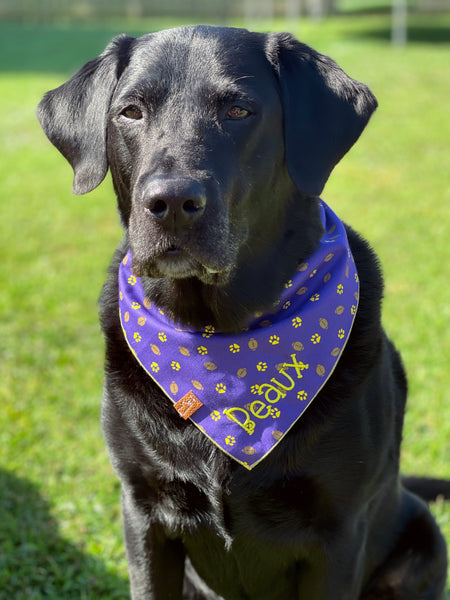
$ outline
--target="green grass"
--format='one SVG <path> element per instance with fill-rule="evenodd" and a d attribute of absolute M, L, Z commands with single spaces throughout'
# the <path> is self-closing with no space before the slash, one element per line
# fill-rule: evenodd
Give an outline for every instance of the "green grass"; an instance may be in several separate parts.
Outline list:
<path fill-rule="evenodd" d="M 88 27 L 0 24 L 0 184 L 1 196 L 0 241 L 2 284 L 0 288 L 0 401 L 2 422 L 0 437 L 0 600 L 63 599 L 113 600 L 127 597 L 127 579 L 120 519 L 119 487 L 109 464 L 98 421 L 102 381 L 103 345 L 97 319 L 96 303 L 109 259 L 121 235 L 110 180 L 86 197 L 71 196 L 71 169 L 41 133 L 33 112 L 43 92 L 59 84 L 84 61 L 98 54 L 113 34 L 123 31 L 137 33 L 172 25 L 175 21 L 159 20 L 146 23 L 94 24 Z M 369 83 L 381 105 L 359 143 L 335 170 L 323 196 L 345 220 L 349 221 L 371 241 L 383 263 L 387 283 L 384 316 L 386 328 L 402 352 L 409 374 L 411 391 L 404 435 L 403 471 L 450 477 L 450 412 L 448 405 L 450 342 L 450 285 L 448 281 L 450 216 L 449 121 L 448 115 L 450 46 L 444 42 L 450 17 L 411 17 L 411 44 L 402 51 L 389 47 L 389 18 L 383 14 L 359 17 L 330 19 L 322 23 L 253 23 L 254 28 L 291 30 L 309 44 L 334 57 L 351 75 Z M 441 503 L 432 508 L 450 542 L 450 507 Z"/>

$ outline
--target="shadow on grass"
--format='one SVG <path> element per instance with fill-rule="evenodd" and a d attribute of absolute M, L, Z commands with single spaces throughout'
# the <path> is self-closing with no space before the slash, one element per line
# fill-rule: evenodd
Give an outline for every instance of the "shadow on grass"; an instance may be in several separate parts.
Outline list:
<path fill-rule="evenodd" d="M 0 468 L 0 600 L 40 600 L 44 598 L 51 600 L 122 600 L 128 597 L 128 585 L 126 581 L 108 572 L 101 562 L 87 555 L 60 535 L 57 524 L 51 516 L 48 503 L 31 482 L 17 477 L 12 473 Z"/>

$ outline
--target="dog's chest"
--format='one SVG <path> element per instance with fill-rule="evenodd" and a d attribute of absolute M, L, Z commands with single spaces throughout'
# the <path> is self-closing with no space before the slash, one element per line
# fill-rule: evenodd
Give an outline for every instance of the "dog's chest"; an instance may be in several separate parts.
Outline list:
<path fill-rule="evenodd" d="M 184 536 L 183 541 L 188 557 L 194 568 L 203 581 L 219 595 L 236 600 L 255 598 L 262 600 L 273 600 L 275 591 L 277 600 L 289 600 L 294 597 L 298 578 L 298 563 L 306 554 L 310 532 L 306 529 L 299 535 L 299 527 L 292 522 L 281 523 L 281 512 L 272 515 L 272 523 L 266 523 L 257 512 L 250 514 L 245 511 L 237 515 L 234 511 L 225 518 L 226 535 L 222 536 L 206 521 L 192 532 Z M 292 545 L 286 543 L 293 533 L 292 528 L 293 524 L 296 531 L 295 552 L 292 552 Z"/>

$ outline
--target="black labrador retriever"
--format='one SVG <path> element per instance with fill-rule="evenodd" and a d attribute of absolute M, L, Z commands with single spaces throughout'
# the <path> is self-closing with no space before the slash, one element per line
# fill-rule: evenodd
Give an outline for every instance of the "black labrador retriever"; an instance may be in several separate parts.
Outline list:
<path fill-rule="evenodd" d="M 425 503 L 403 486 L 399 478 L 399 453 L 407 387 L 401 360 L 379 322 L 383 284 L 377 259 L 365 240 L 345 225 L 318 198 L 334 166 L 356 141 L 378 104 L 367 87 L 347 76 L 334 62 L 286 34 L 263 34 L 228 28 L 199 26 L 163 31 L 138 38 L 120 36 L 62 86 L 46 94 L 37 111 L 45 133 L 74 167 L 74 193 L 85 194 L 100 184 L 110 168 L 126 235 L 115 255 L 100 301 L 107 356 L 102 422 L 112 462 L 122 482 L 123 515 L 133 599 L 320 600 L 434 600 L 442 597 L 446 578 L 446 545 Z"/>

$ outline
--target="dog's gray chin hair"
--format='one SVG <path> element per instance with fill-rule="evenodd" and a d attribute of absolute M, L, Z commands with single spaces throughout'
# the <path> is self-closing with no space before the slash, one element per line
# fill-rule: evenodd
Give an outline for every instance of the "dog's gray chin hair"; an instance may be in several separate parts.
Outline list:
<path fill-rule="evenodd" d="M 222 287 L 229 282 L 232 271 L 230 267 L 219 270 L 210 268 L 203 265 L 199 266 L 199 268 L 188 277 L 190 277 L 198 280 L 206 285 Z M 182 276 L 172 276 L 169 274 L 164 277 L 175 280 L 185 278 Z"/>
<path fill-rule="evenodd" d="M 220 273 L 221 272 L 207 267 L 206 266 L 204 267 L 207 273 L 212 275 Z"/>
<path fill-rule="evenodd" d="M 223 286 L 229 281 L 232 270 L 232 268 L 226 268 L 220 271 L 204 266 L 203 265 L 204 272 L 198 277 L 202 282 L 208 285 Z"/>
<path fill-rule="evenodd" d="M 232 271 L 232 267 L 226 267 L 219 270 L 216 268 L 209 267 L 205 265 L 199 265 L 199 268 L 196 277 L 203 283 L 207 285 L 222 286 L 228 283 Z M 134 275 L 137 277 L 164 278 L 165 277 L 162 273 L 157 272 L 148 265 L 139 262 L 134 259 L 131 268 Z M 181 277 L 171 277 L 174 279 L 178 279 Z M 170 274 L 165 276 L 170 278 Z"/>

